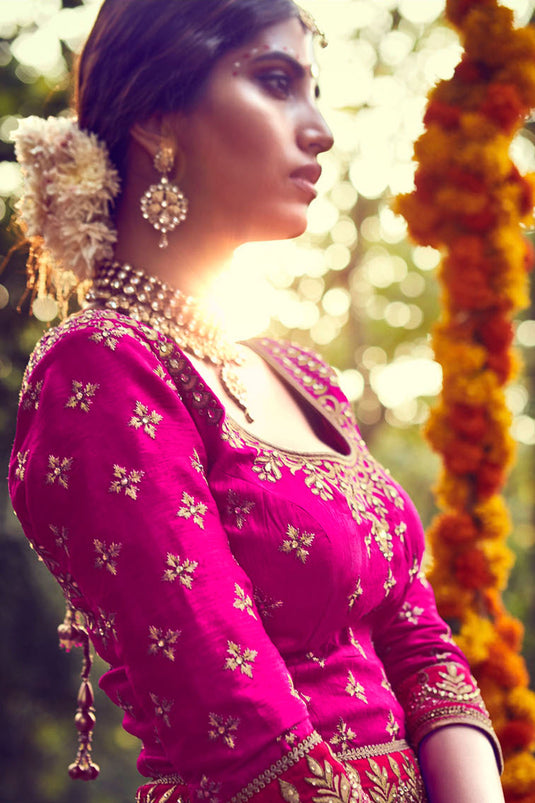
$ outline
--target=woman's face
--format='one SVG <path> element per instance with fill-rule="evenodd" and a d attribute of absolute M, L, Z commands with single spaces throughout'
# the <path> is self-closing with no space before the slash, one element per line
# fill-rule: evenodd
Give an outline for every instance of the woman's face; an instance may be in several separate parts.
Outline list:
<path fill-rule="evenodd" d="M 206 229 L 223 232 L 236 244 L 256 240 L 281 239 L 300 235 L 306 227 L 306 209 L 315 196 L 314 186 L 320 174 L 316 156 L 332 147 L 332 136 L 316 106 L 316 83 L 312 75 L 312 38 L 296 18 L 267 28 L 247 45 L 225 54 L 216 65 L 198 102 L 192 112 L 176 114 L 176 134 L 184 159 L 184 170 L 180 184 L 189 201 L 190 219 L 202 220 Z"/>

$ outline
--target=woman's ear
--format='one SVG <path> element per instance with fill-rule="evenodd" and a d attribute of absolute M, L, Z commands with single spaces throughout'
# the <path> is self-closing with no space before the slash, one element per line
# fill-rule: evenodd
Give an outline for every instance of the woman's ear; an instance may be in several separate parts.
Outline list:
<path fill-rule="evenodd" d="M 162 143 L 162 121 L 161 117 L 152 116 L 144 121 L 139 121 L 134 124 L 130 130 L 130 134 L 135 143 L 145 151 L 152 162 Z"/>

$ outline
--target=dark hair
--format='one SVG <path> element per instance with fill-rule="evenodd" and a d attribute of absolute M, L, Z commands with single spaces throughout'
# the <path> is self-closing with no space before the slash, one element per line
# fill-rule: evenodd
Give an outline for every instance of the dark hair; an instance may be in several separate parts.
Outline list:
<path fill-rule="evenodd" d="M 80 127 L 95 134 L 107 144 L 112 161 L 123 176 L 130 129 L 135 122 L 147 119 L 154 114 L 189 109 L 194 105 L 215 63 L 224 53 L 249 41 L 266 27 L 300 15 L 300 10 L 292 0 L 105 0 L 79 60 L 75 101 Z"/>

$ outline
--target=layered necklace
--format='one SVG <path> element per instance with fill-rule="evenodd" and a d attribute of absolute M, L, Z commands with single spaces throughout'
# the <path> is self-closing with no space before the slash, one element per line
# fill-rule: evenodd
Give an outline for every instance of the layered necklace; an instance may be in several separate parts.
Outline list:
<path fill-rule="evenodd" d="M 245 363 L 239 345 L 231 341 L 198 300 L 127 264 L 114 262 L 103 265 L 99 270 L 86 299 L 89 304 L 123 313 L 134 319 L 147 324 L 163 335 L 172 338 L 181 349 L 217 367 L 220 380 L 226 393 L 242 410 L 250 423 L 253 419 L 248 409 L 246 389 L 239 375 L 239 368 Z"/>

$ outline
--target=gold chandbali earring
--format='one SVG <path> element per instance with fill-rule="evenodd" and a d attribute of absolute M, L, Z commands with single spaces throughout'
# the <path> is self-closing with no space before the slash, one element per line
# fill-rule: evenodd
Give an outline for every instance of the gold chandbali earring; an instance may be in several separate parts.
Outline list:
<path fill-rule="evenodd" d="M 142 215 L 161 235 L 159 243 L 159 248 L 166 248 L 168 244 L 167 232 L 172 231 L 187 218 L 188 202 L 181 190 L 176 184 L 170 183 L 168 175 L 173 167 L 175 160 L 175 156 L 172 146 L 161 145 L 154 159 L 154 167 L 161 175 L 160 181 L 156 184 L 151 185 L 142 197 L 140 203 Z"/>

